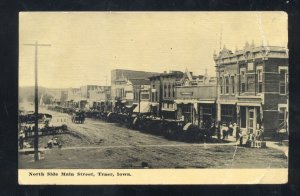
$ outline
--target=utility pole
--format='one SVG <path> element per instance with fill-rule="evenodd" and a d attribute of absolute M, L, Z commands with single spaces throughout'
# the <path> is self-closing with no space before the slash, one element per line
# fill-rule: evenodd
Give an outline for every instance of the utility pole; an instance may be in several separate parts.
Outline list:
<path fill-rule="evenodd" d="M 140 111 L 141 97 L 141 85 L 139 88 L 139 114 L 140 116 Z"/>
<path fill-rule="evenodd" d="M 37 40 L 34 44 L 25 44 L 23 45 L 30 46 L 34 46 L 35 48 L 35 122 L 34 139 L 34 160 L 37 161 L 39 160 L 38 151 L 38 47 L 41 46 L 52 46 L 49 44 L 38 44 Z"/>

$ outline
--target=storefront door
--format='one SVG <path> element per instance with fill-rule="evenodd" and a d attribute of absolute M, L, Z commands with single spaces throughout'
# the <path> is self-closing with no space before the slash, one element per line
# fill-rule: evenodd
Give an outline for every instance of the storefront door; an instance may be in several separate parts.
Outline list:
<path fill-rule="evenodd" d="M 249 113 L 248 124 L 248 130 L 250 133 L 254 133 L 254 130 L 256 126 L 255 123 L 255 117 L 254 119 L 255 114 L 255 110 L 253 109 L 249 109 Z"/>
<path fill-rule="evenodd" d="M 248 132 L 250 133 L 254 133 L 255 135 L 256 131 L 260 128 L 260 119 L 256 119 L 261 117 L 260 116 L 258 113 L 260 112 L 260 108 L 259 107 L 255 107 L 251 106 L 252 107 L 248 107 L 248 116 L 247 124 Z"/>

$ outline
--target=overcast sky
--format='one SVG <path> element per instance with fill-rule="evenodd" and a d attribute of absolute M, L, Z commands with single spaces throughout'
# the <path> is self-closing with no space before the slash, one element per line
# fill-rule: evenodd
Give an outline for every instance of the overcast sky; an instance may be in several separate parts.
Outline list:
<path fill-rule="evenodd" d="M 187 69 L 197 74 L 204 74 L 206 68 L 209 75 L 214 75 L 214 66 L 213 55 L 214 51 L 218 52 L 221 44 L 232 50 L 242 49 L 247 40 L 250 44 L 253 40 L 258 47 L 262 43 L 287 47 L 287 15 L 283 12 L 191 12 L 187 13 L 181 12 L 140 12 L 136 13 L 128 12 L 80 12 L 63 12 L 29 13 L 20 13 L 19 34 L 19 86 L 34 86 L 34 47 L 25 46 L 22 44 L 38 42 L 44 44 L 51 44 L 51 47 L 40 47 L 38 53 L 39 79 L 39 85 L 47 87 L 77 87 L 88 84 L 106 85 L 106 77 L 109 85 L 111 70 L 116 68 L 136 70 L 162 72 L 166 70 L 178 70 L 183 71 Z"/>

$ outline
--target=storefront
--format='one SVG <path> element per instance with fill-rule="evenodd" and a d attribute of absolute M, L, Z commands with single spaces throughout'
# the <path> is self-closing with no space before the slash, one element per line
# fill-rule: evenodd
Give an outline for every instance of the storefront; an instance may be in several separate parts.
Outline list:
<path fill-rule="evenodd" d="M 219 109 L 221 109 L 220 114 L 221 112 L 221 119 L 220 119 L 222 123 L 227 123 L 225 124 L 232 123 L 236 123 L 237 121 L 237 110 L 236 105 L 230 104 L 221 104 L 221 108 Z"/>
<path fill-rule="evenodd" d="M 164 101 L 162 104 L 161 113 L 162 117 L 166 119 L 176 119 L 176 112 L 177 108 L 176 104 L 172 101 Z"/>
<path fill-rule="evenodd" d="M 204 103 L 200 102 L 199 105 L 199 122 L 200 122 L 199 126 L 202 127 L 206 127 L 211 126 L 212 123 L 215 122 L 216 118 L 216 104 L 214 102 L 210 103 Z"/>
<path fill-rule="evenodd" d="M 215 121 L 216 115 L 216 108 L 215 101 L 211 101 L 189 100 L 175 100 L 175 101 L 177 105 L 177 120 L 181 119 L 185 121 L 185 123 L 191 123 L 200 127 L 208 126 L 212 125 L 210 124 Z"/>
<path fill-rule="evenodd" d="M 177 119 L 180 120 L 184 120 L 184 123 L 190 123 L 198 125 L 198 117 L 196 113 L 197 103 L 178 103 L 177 106 Z M 195 104 L 195 108 L 194 106 Z"/>
<path fill-rule="evenodd" d="M 237 105 L 237 109 L 238 113 L 239 121 L 238 123 L 242 131 L 244 131 L 249 134 L 251 133 L 255 134 L 257 130 L 259 130 L 263 124 L 263 114 L 261 106 L 261 104 L 257 103 L 238 103 Z"/>
<path fill-rule="evenodd" d="M 159 103 L 153 102 L 151 102 L 150 105 L 150 114 L 154 116 L 159 116 Z"/>

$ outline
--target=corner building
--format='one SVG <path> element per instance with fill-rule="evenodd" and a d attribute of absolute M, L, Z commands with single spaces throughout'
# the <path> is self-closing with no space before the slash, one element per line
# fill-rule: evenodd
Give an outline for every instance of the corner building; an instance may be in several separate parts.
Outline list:
<path fill-rule="evenodd" d="M 217 119 L 223 123 L 237 123 L 245 134 L 254 133 L 263 126 L 265 138 L 274 138 L 279 130 L 284 130 L 288 133 L 288 49 L 276 46 L 263 46 L 255 47 L 255 45 L 246 43 L 244 49 L 233 52 L 224 47 L 218 55 L 214 54 L 214 60 L 216 64 L 216 71 L 218 91 L 217 102 Z"/>

